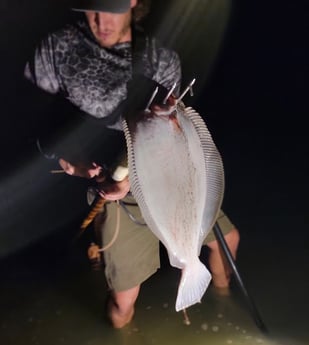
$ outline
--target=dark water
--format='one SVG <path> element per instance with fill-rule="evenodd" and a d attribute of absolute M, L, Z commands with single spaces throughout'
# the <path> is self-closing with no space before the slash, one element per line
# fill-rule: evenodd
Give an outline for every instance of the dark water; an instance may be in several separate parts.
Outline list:
<path fill-rule="evenodd" d="M 239 253 L 238 268 L 248 291 L 256 304 L 263 321 L 269 330 L 269 334 L 262 333 L 253 320 L 244 297 L 234 279 L 229 294 L 224 294 L 210 286 L 201 303 L 193 306 L 187 310 L 191 325 L 185 325 L 183 313 L 176 313 L 174 308 L 179 272 L 169 266 L 164 251 L 162 251 L 162 268 L 143 285 L 136 309 L 136 315 L 132 324 L 120 331 L 112 330 L 105 317 L 106 287 L 102 272 L 92 271 L 84 253 L 85 247 L 82 239 L 72 245 L 59 245 L 58 240 L 68 241 L 62 234 L 50 240 L 3 261 L 1 265 L 0 310 L 1 344 L 74 344 L 78 345 L 91 344 L 189 344 L 284 344 L 288 345 L 307 344 L 309 339 L 307 324 L 308 294 L 308 279 L 305 275 L 307 254 L 303 246 L 273 247 L 256 243 L 242 243 Z M 204 249 L 201 257 L 205 262 L 208 254 Z"/>

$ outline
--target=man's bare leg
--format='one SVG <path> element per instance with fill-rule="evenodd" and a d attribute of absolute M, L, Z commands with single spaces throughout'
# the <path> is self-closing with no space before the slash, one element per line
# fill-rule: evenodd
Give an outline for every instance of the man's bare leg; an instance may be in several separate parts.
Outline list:
<path fill-rule="evenodd" d="M 140 290 L 140 285 L 132 288 L 131 289 L 119 292 L 112 292 L 112 296 L 108 303 L 108 315 L 112 324 L 114 328 L 122 328 L 132 320 L 134 313 L 134 306 Z"/>
<path fill-rule="evenodd" d="M 229 286 L 231 273 L 231 269 L 220 246 L 217 241 L 213 241 L 206 244 L 210 249 L 208 261 L 210 270 L 212 274 L 212 281 L 214 286 L 220 288 L 226 288 Z M 234 259 L 236 259 L 236 257 L 240 236 L 239 238 L 239 233 L 237 229 L 233 229 L 227 234 L 224 237 Z"/>

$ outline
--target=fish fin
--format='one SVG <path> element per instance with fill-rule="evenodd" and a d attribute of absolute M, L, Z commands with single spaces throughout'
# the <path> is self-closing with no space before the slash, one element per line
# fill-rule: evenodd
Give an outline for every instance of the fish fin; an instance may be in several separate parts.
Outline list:
<path fill-rule="evenodd" d="M 125 119 L 122 123 L 127 145 L 128 162 L 129 174 L 129 179 L 131 188 L 130 189 L 140 208 L 142 213 L 143 218 L 147 225 L 155 235 L 161 240 L 163 239 L 159 237 L 160 231 L 155 221 L 154 221 L 148 206 L 145 200 L 143 192 L 140 183 L 136 166 L 134 144 L 135 146 L 135 133 L 131 133 L 129 125 Z"/>
<path fill-rule="evenodd" d="M 211 280 L 211 275 L 205 266 L 200 260 L 196 260 L 196 262 L 193 267 L 183 269 L 179 286 L 178 291 L 176 302 L 176 312 L 189 307 L 194 304 L 202 302 L 200 301 L 207 288 Z"/>
<path fill-rule="evenodd" d="M 204 157 L 204 164 L 207 177 L 207 188 L 205 204 L 206 206 L 202 222 L 202 229 L 200 233 L 199 246 L 200 248 L 204 240 L 209 232 L 210 232 L 216 221 L 222 204 L 224 194 L 225 182 L 223 162 L 220 153 L 217 148 L 203 118 L 191 107 L 187 107 L 183 110 L 186 116 L 192 123 L 199 137 L 201 145 L 203 149 Z"/>

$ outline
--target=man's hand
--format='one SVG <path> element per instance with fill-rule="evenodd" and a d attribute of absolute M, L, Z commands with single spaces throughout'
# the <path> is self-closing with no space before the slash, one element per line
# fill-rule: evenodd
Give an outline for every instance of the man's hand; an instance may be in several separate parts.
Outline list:
<path fill-rule="evenodd" d="M 67 161 L 63 160 L 65 159 L 60 158 L 58 162 L 60 166 L 61 166 L 65 173 L 69 174 L 68 175 L 81 177 L 88 178 L 92 178 L 96 176 L 99 176 L 102 172 L 102 167 L 93 162 L 92 164 L 88 165 L 83 164 L 75 165 L 72 164 Z"/>
<path fill-rule="evenodd" d="M 88 178 L 95 178 L 98 184 L 98 188 L 100 196 L 107 200 L 112 200 L 110 201 L 118 200 L 124 198 L 130 189 L 130 185 L 129 180 L 127 175 L 122 181 L 114 181 L 111 177 L 106 177 L 103 173 L 103 169 L 95 163 L 88 165 L 82 164 L 78 165 L 74 165 L 68 162 L 61 158 L 59 159 L 59 163 L 62 168 L 68 175 L 81 177 Z"/>
<path fill-rule="evenodd" d="M 118 200 L 124 198 L 129 191 L 130 189 L 130 185 L 128 176 L 121 181 L 117 182 L 111 179 L 107 179 L 102 182 L 98 182 L 98 187 L 100 196 L 107 200 L 113 201 Z"/>

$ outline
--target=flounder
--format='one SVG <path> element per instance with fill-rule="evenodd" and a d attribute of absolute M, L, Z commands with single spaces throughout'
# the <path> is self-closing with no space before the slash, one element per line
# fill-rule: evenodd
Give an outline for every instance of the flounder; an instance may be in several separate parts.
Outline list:
<path fill-rule="evenodd" d="M 187 107 L 180 101 L 174 102 L 175 106 L 171 108 L 169 112 L 164 114 L 156 111 L 154 106 L 149 110 L 144 111 L 134 118 L 127 117 L 123 122 L 128 152 L 129 178 L 132 192 L 140 208 L 145 221 L 150 229 L 163 244 L 167 250 L 171 265 L 182 270 L 176 302 L 176 311 L 184 309 L 196 303 L 200 302 L 211 280 L 211 274 L 199 258 L 200 253 L 203 242 L 216 220 L 223 199 L 224 183 L 224 171 L 221 157 L 202 117 L 192 107 Z"/>

